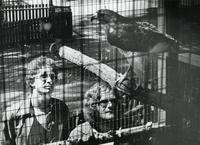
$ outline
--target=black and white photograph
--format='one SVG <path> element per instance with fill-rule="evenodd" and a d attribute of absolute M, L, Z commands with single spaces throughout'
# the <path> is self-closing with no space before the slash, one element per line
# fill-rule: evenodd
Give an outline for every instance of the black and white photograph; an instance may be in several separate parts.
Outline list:
<path fill-rule="evenodd" d="M 0 0 L 0 145 L 200 145 L 200 97 L 200 60 L 200 0 L 195 0 Z"/>

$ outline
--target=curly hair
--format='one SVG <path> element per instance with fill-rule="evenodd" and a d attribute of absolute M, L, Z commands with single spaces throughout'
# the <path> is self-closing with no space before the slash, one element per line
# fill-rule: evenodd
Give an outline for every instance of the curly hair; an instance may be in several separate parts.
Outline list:
<path fill-rule="evenodd" d="M 31 88 L 32 91 L 32 86 L 30 85 L 34 82 L 35 76 L 38 72 L 38 70 L 42 68 L 43 67 L 49 67 L 53 69 L 53 71 L 56 75 L 56 81 L 57 79 L 57 69 L 54 58 L 47 54 L 41 54 L 37 55 L 33 57 L 32 57 L 28 60 L 26 66 L 25 64 L 26 72 L 26 76 L 25 78 L 27 86 Z"/>
<path fill-rule="evenodd" d="M 99 83 L 95 83 L 89 90 L 87 90 L 84 96 L 84 100 L 83 103 L 84 107 L 83 109 L 84 117 L 85 121 L 87 121 L 91 123 L 94 123 L 97 118 L 98 113 L 96 107 L 97 103 L 100 101 L 101 97 L 101 92 L 104 92 L 113 91 L 111 87 L 108 83 L 104 82 L 97 82 Z"/>

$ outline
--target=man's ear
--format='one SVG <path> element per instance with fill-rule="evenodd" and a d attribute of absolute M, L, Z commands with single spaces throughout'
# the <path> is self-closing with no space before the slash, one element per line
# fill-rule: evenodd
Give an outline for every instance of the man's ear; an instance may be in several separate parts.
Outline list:
<path fill-rule="evenodd" d="M 29 86 L 30 84 L 30 87 L 34 88 L 35 87 L 34 82 L 30 82 Z"/>
<path fill-rule="evenodd" d="M 32 80 L 26 81 L 27 85 L 31 87 L 32 88 L 36 87 L 35 86 L 34 81 L 34 79 Z"/>

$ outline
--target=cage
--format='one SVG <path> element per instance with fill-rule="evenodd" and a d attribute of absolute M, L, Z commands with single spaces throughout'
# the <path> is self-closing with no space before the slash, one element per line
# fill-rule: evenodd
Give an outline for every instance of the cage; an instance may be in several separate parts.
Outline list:
<path fill-rule="evenodd" d="M 0 126 L 0 144 L 47 144 L 51 145 L 58 144 L 129 144 L 176 145 L 180 144 L 191 145 L 199 144 L 198 134 L 199 126 L 199 102 L 199 40 L 199 2 L 195 0 L 116 0 L 48 0 L 44 1 L 36 0 L 3 0 L 0 4 L 1 8 L 0 15 L 0 48 L 1 52 L 0 67 L 0 91 Z M 111 24 L 106 24 L 93 20 L 97 11 L 106 9 L 121 15 L 118 20 Z M 41 78 L 45 83 L 49 81 L 48 86 L 44 90 L 53 90 L 39 95 L 36 83 Z M 49 70 L 42 74 L 42 69 L 34 65 L 47 66 L 53 61 L 56 67 L 56 71 L 49 75 Z M 112 37 L 108 33 L 113 34 L 113 30 L 120 39 L 111 41 Z M 31 75 L 35 79 L 27 88 L 27 79 Z M 130 40 L 121 46 L 126 39 L 132 39 L 135 35 L 134 40 Z M 41 112 L 41 104 L 47 108 Z M 154 33 L 159 33 L 159 37 L 154 38 Z M 33 97 L 34 89 L 38 96 Z M 42 95 L 44 104 L 40 103 Z M 145 49 L 153 49 L 157 52 L 150 51 Z M 130 44 L 132 48 L 125 48 Z M 35 63 L 29 61 L 36 59 Z M 136 30 L 137 23 L 140 27 Z M 50 100 L 48 94 L 52 95 Z M 28 97 L 33 98 L 27 101 Z M 126 26 L 131 29 L 126 30 Z"/>

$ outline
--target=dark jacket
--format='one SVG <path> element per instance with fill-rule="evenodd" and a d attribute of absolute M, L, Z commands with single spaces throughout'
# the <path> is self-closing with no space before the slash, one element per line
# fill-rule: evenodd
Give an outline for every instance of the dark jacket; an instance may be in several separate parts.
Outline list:
<path fill-rule="evenodd" d="M 24 100 L 15 104 L 8 108 L 7 109 L 3 116 L 3 120 L 1 136 L 0 145 L 31 145 L 35 145 L 63 140 L 65 140 L 68 138 L 69 130 L 69 111 L 67 105 L 63 102 L 57 99 L 51 98 L 51 104 L 49 109 L 50 111 L 48 116 L 49 116 L 46 122 L 47 128 L 44 128 L 37 120 L 35 115 L 34 114 L 34 110 L 31 104 L 30 98 L 26 100 Z"/>

